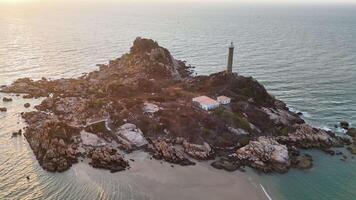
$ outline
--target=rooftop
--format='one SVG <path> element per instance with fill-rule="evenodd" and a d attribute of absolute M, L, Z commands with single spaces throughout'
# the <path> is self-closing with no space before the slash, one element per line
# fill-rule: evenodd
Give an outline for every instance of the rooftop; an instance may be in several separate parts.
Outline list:
<path fill-rule="evenodd" d="M 209 97 L 205 96 L 200 96 L 192 99 L 194 100 L 192 101 L 197 102 L 201 104 L 208 105 L 219 104 L 217 101 Z"/>
<path fill-rule="evenodd" d="M 224 96 L 220 96 L 216 98 L 219 100 L 231 100 L 231 98 Z"/>

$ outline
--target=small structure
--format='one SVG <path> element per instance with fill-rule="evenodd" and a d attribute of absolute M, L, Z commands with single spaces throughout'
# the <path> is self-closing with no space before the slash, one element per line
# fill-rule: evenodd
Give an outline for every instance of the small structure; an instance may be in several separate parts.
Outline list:
<path fill-rule="evenodd" d="M 227 74 L 231 74 L 233 73 L 232 71 L 233 63 L 234 49 L 234 45 L 232 41 L 230 47 L 229 45 L 228 57 L 227 70 Z"/>
<path fill-rule="evenodd" d="M 217 96 L 217 101 L 221 104 L 225 105 L 230 103 L 231 102 L 231 98 L 224 96 L 219 96 L 218 98 Z"/>
<path fill-rule="evenodd" d="M 206 96 L 200 96 L 192 99 L 193 103 L 200 107 L 201 108 L 208 111 L 216 108 L 220 106 L 219 102 Z"/>

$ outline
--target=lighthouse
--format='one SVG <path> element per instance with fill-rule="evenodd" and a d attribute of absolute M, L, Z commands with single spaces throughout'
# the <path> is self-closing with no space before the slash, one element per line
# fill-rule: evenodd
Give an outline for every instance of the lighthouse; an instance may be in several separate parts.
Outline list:
<path fill-rule="evenodd" d="M 234 51 L 234 45 L 232 41 L 231 44 L 229 47 L 228 57 L 227 70 L 227 74 L 232 74 L 233 59 Z"/>

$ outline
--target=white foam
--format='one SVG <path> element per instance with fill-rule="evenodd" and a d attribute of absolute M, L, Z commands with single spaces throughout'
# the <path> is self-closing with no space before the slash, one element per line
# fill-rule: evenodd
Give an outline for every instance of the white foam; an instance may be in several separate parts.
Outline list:
<path fill-rule="evenodd" d="M 323 130 L 328 131 L 332 131 L 332 129 L 328 127 L 325 126 L 320 128 Z"/>
<path fill-rule="evenodd" d="M 261 183 L 260 185 L 261 187 L 266 196 L 269 200 L 273 200 L 272 199 L 265 189 Z"/>
<path fill-rule="evenodd" d="M 307 118 L 310 118 L 312 116 L 307 112 L 298 110 L 298 109 L 288 106 L 287 106 L 291 112 L 297 113 L 301 112 L 299 113 L 302 113 L 303 116 Z"/>

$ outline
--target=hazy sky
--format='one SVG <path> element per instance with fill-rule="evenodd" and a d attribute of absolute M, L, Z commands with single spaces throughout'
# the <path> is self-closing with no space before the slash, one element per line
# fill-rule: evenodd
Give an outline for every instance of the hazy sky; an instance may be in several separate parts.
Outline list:
<path fill-rule="evenodd" d="M 286 3 L 299 4 L 331 4 L 338 3 L 336 4 L 351 3 L 356 4 L 356 0 L 74 0 L 74 1 L 95 2 L 111 1 L 112 2 L 133 2 L 131 1 L 140 2 L 183 2 L 181 1 L 188 2 L 227 2 L 246 3 L 273 3 L 282 4 Z M 0 0 L 0 4 L 1 3 L 20 4 L 34 2 L 44 2 L 48 3 L 56 1 L 61 1 L 59 2 L 68 1 L 72 1 L 73 3 L 73 0 Z"/>

